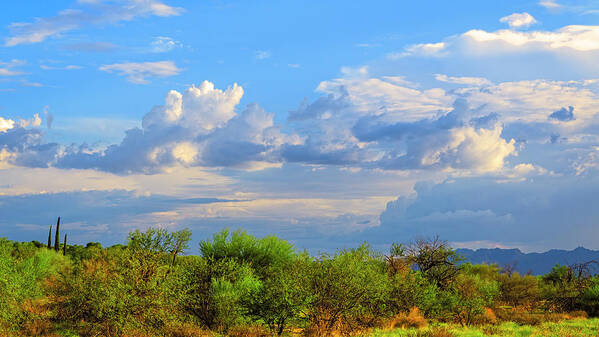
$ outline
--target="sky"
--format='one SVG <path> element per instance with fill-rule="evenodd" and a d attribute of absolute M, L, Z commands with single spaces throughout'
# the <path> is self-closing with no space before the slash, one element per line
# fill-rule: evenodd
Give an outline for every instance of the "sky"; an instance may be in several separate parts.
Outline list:
<path fill-rule="evenodd" d="M 543 251 L 551 249 L 599 248 L 599 85 L 599 1 L 549 0 L 514 1 L 399 1 L 77 0 L 2 2 L 0 9 L 0 235 L 17 241 L 45 240 L 49 226 L 60 215 L 71 244 L 99 241 L 106 245 L 124 242 L 129 231 L 157 226 L 171 230 L 192 229 L 195 243 L 224 228 L 242 228 L 257 236 L 274 234 L 312 252 L 357 246 L 364 241 L 382 249 L 393 243 L 438 235 L 456 247 L 483 248 L 519 248 L 524 251 Z"/>

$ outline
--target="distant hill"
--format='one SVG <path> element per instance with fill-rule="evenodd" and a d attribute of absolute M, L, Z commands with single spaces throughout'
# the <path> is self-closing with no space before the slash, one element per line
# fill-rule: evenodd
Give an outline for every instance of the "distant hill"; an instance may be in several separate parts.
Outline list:
<path fill-rule="evenodd" d="M 490 264 L 495 263 L 502 267 L 509 264 L 514 265 L 515 263 L 515 268 L 519 273 L 524 274 L 530 271 L 534 275 L 540 275 L 551 271 L 552 267 L 557 264 L 567 265 L 586 262 L 592 260 L 599 261 L 599 251 L 585 249 L 582 246 L 570 251 L 553 249 L 543 253 L 524 253 L 517 249 L 502 249 L 498 248 L 492 249 L 479 249 L 475 250 L 469 249 L 456 249 L 457 252 L 467 259 L 465 260 L 474 264 L 485 263 Z"/>

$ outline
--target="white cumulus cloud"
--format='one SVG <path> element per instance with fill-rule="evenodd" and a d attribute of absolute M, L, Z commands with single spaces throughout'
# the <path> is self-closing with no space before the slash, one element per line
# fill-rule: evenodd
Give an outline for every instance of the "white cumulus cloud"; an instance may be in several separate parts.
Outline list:
<path fill-rule="evenodd" d="M 508 24 L 511 28 L 526 28 L 538 22 L 531 14 L 524 12 L 522 13 L 516 13 L 500 18 L 500 22 Z"/>
<path fill-rule="evenodd" d="M 599 26 L 570 25 L 559 29 L 555 31 L 538 31 L 522 32 L 511 30 L 501 30 L 493 32 L 489 32 L 477 29 L 466 32 L 462 36 L 473 40 L 477 42 L 503 42 L 513 46 L 522 47 L 535 44 L 542 48 L 551 49 L 567 48 L 579 51 L 590 51 L 599 50 Z"/>
<path fill-rule="evenodd" d="M 13 120 L 7 119 L 0 117 L 0 133 L 5 132 L 8 130 L 12 129 L 14 127 L 15 123 Z"/>
<path fill-rule="evenodd" d="M 207 81 L 203 81 L 200 86 L 192 86 L 186 90 L 182 94 L 172 89 L 166 96 L 165 101 L 165 105 L 154 107 L 143 119 L 142 126 L 146 129 L 157 127 L 165 127 L 171 125 L 178 125 L 184 127 L 192 127 L 205 133 L 223 125 L 236 115 L 235 108 L 240 101 L 244 93 L 243 88 L 236 84 L 224 90 L 216 89 L 213 83 Z"/>

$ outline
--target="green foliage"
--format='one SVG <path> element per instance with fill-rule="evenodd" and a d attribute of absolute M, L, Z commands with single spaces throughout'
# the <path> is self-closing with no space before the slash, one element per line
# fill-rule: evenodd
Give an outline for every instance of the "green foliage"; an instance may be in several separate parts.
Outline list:
<path fill-rule="evenodd" d="M 245 319 L 243 315 L 244 310 L 241 303 L 242 299 L 249 297 L 251 293 L 257 291 L 260 285 L 259 280 L 254 276 L 251 268 L 246 264 L 240 264 L 235 260 L 227 258 L 216 260 L 210 260 L 199 257 L 194 257 L 184 262 L 179 270 L 180 274 L 180 282 L 178 286 L 180 290 L 179 304 L 183 311 L 192 316 L 209 329 L 220 331 L 226 331 L 235 325 L 243 323 Z"/>
<path fill-rule="evenodd" d="M 280 268 L 287 264 L 292 262 L 295 257 L 295 252 L 293 246 L 287 242 L 279 239 L 273 235 L 258 239 L 244 231 L 239 230 L 232 232 L 225 228 L 221 232 L 214 234 L 212 240 L 205 240 L 200 243 L 200 251 L 203 257 L 211 261 L 218 261 L 227 259 L 231 259 L 240 264 L 244 264 L 249 263 L 256 274 L 261 278 L 265 278 L 268 274 L 270 268 Z"/>
<path fill-rule="evenodd" d="M 113 248 L 104 250 L 93 245 L 83 248 L 70 249 L 69 253 L 76 253 L 81 260 L 75 267 L 61 275 L 53 289 L 53 293 L 56 299 L 53 305 L 57 320 L 69 322 L 80 330 L 92 334 L 99 334 L 109 336 L 121 336 L 125 330 L 161 330 L 174 318 L 177 303 L 172 292 L 175 281 L 168 273 L 171 253 L 175 246 L 174 234 L 161 229 L 150 229 L 145 232 L 136 231 L 129 234 L 127 249 Z"/>
<path fill-rule="evenodd" d="M 295 334 L 301 328 L 305 335 L 349 335 L 375 327 L 403 325 L 406 320 L 422 328 L 413 332 L 415 336 L 456 336 L 463 332 L 509 335 L 512 328 L 519 333 L 538 331 L 546 335 L 551 333 L 564 334 L 559 322 L 567 318 L 599 314 L 599 277 L 590 275 L 589 263 L 570 266 L 557 266 L 547 275 L 540 277 L 500 272 L 496 265 L 459 264 L 460 258 L 446 243 L 437 239 L 421 240 L 409 245 L 392 245 L 388 257 L 377 254 L 367 245 L 315 257 L 297 253 L 291 244 L 274 236 L 257 238 L 242 231 L 223 231 L 200 243 L 201 256 L 181 256 L 188 247 L 191 231 L 172 232 L 162 229 L 130 232 L 126 245 L 115 245 L 106 249 L 94 242 L 83 246 L 63 244 L 64 256 L 37 242 L 17 243 L 0 238 L 0 335 L 8 331 L 9 335 L 147 336 L 201 336 L 205 328 L 217 333 L 235 335 L 251 334 L 264 337 L 268 330 L 275 335 Z M 453 322 L 465 326 L 482 326 L 508 321 L 536 327 L 521 328 L 516 325 L 494 325 L 478 329 L 470 328 L 457 329 Z M 438 327 L 439 321 L 449 325 Z"/>
<path fill-rule="evenodd" d="M 470 263 L 465 263 L 461 265 L 461 272 L 466 274 L 473 275 L 478 275 L 481 279 L 488 280 L 498 280 L 499 276 L 500 276 L 499 271 L 500 271 L 499 267 L 495 264 L 480 264 L 474 265 Z"/>
<path fill-rule="evenodd" d="M 309 269 L 308 284 L 311 297 L 308 310 L 308 315 L 312 327 L 321 333 L 326 334 L 339 327 L 350 330 L 370 326 L 389 315 L 387 304 L 391 289 L 390 283 L 386 273 L 387 268 L 383 260 L 374 254 L 366 244 L 356 249 L 342 251 L 334 256 L 322 255 L 314 261 Z"/>
<path fill-rule="evenodd" d="M 391 291 L 389 299 L 390 308 L 393 313 L 408 312 L 414 307 L 419 308 L 426 317 L 437 317 L 442 310 L 441 303 L 438 299 L 440 291 L 436 284 L 423 277 L 422 273 L 418 271 L 414 272 L 409 270 L 401 273 L 397 273 L 390 276 L 391 280 Z"/>
<path fill-rule="evenodd" d="M 583 306 L 581 302 L 584 294 L 592 284 L 592 279 L 588 276 L 577 273 L 570 267 L 559 265 L 554 266 L 551 272 L 542 277 L 541 294 L 551 309 L 563 312 L 578 310 Z"/>
<path fill-rule="evenodd" d="M 27 302 L 40 298 L 45 295 L 43 282 L 49 278 L 55 276 L 67 263 L 62 255 L 50 250 L 37 248 L 33 243 L 13 243 L 4 239 L 0 238 L 0 326 L 15 327 L 20 326 L 26 317 L 23 306 Z"/>
<path fill-rule="evenodd" d="M 278 333 L 282 332 L 287 322 L 297 316 L 303 302 L 298 275 L 299 262 L 292 245 L 273 236 L 268 236 L 260 239 L 241 231 L 230 232 L 226 229 L 213 236 L 212 240 L 205 240 L 200 243 L 200 249 L 203 258 L 194 260 L 192 265 L 188 266 L 184 278 L 185 310 L 196 317 L 209 328 L 224 331 L 249 319 L 266 324 L 270 329 Z"/>
<path fill-rule="evenodd" d="M 590 315 L 588 316 L 599 317 L 599 276 L 592 277 L 592 279 L 587 289 L 585 289 L 579 299 L 579 303 L 581 308 Z"/>
<path fill-rule="evenodd" d="M 486 279 L 476 274 L 460 273 L 453 284 L 448 297 L 449 308 L 458 322 L 464 326 L 471 325 L 481 317 L 485 311 L 485 307 L 491 306 L 494 300 L 499 293 L 498 283 L 493 280 Z"/>
<path fill-rule="evenodd" d="M 529 275 L 522 276 L 517 272 L 510 275 L 504 274 L 500 274 L 498 278 L 500 290 L 500 300 L 506 304 L 515 307 L 523 307 L 530 310 L 534 308 L 539 303 L 540 295 L 539 281 L 536 277 Z"/>
<path fill-rule="evenodd" d="M 291 263 L 288 263 L 282 266 L 271 267 L 269 271 L 270 277 L 266 278 L 260 285 L 256 291 L 250 292 L 248 297 L 244 298 L 243 303 L 247 315 L 255 321 L 260 322 L 264 322 L 272 332 L 281 335 L 284 331 L 286 326 L 291 322 L 297 322 L 302 312 L 306 309 L 310 295 L 304 286 L 310 263 L 308 256 L 301 256 Z"/>
<path fill-rule="evenodd" d="M 114 336 L 121 334 L 131 314 L 130 304 L 132 300 L 130 292 L 130 287 L 127 283 L 126 277 L 120 271 L 120 266 L 125 257 L 102 252 L 100 256 L 85 260 L 67 273 L 63 273 L 52 290 L 56 300 L 53 304 L 57 320 L 69 323 L 74 326 L 83 325 L 78 327 L 87 330 L 100 330 L 96 333 Z"/>

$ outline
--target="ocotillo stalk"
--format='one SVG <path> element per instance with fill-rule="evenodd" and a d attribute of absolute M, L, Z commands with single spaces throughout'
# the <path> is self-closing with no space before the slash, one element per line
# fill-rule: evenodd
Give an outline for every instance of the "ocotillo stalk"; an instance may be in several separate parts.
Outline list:
<path fill-rule="evenodd" d="M 63 256 L 66 256 L 67 242 L 67 235 L 65 232 L 63 247 Z"/>
<path fill-rule="evenodd" d="M 52 226 L 51 224 L 48 236 L 48 239 L 47 248 L 50 249 L 52 248 L 51 240 L 52 232 Z"/>
<path fill-rule="evenodd" d="M 58 252 L 60 248 L 59 246 L 60 244 L 59 228 L 60 226 L 60 217 L 58 217 L 56 230 L 55 235 L 55 244 L 54 248 L 56 252 Z"/>

